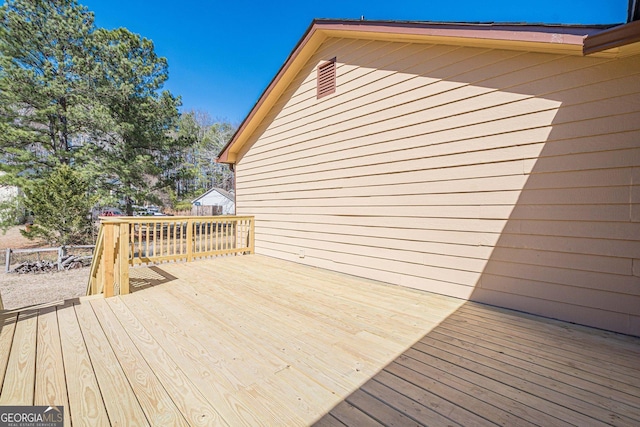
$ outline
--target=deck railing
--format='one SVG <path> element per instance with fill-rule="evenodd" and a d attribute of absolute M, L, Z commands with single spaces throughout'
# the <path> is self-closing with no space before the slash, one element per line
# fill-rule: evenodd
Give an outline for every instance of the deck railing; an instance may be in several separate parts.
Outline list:
<path fill-rule="evenodd" d="M 190 261 L 203 257 L 250 253 L 254 253 L 254 218 L 237 216 L 211 216 L 203 217 L 178 216 L 174 217 L 128 217 L 102 218 L 98 235 L 90 272 L 87 294 L 92 295 L 103 293 L 105 297 L 129 293 L 129 267 L 134 265 L 159 263 L 169 261 Z"/>

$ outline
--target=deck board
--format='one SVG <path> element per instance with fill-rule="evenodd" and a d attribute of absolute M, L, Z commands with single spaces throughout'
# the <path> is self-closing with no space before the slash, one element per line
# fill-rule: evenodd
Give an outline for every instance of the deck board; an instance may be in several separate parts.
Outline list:
<path fill-rule="evenodd" d="M 66 412 L 71 418 L 74 425 L 110 426 L 107 413 L 87 348 L 72 304 L 62 307 L 57 310 L 62 352 L 65 369 L 66 385 L 68 392 L 68 398 L 69 408 L 65 408 Z"/>
<path fill-rule="evenodd" d="M 474 303 L 467 303 L 420 340 L 373 379 L 377 381 L 400 378 L 480 415 L 497 424 L 510 425 L 538 424 L 547 425 L 614 425 L 629 426 L 638 425 L 640 403 L 638 383 L 633 376 L 626 378 L 618 373 L 627 369 L 616 363 L 621 360 L 636 367 L 640 366 L 640 339 L 583 327 Z M 486 404 L 494 405 L 510 414 L 505 416 L 487 409 Z M 461 397 L 461 393 L 469 393 L 484 403 L 478 407 L 476 402 Z M 397 385 L 393 388 L 405 394 L 414 389 L 410 387 Z M 622 342 L 622 358 L 618 357 L 618 346 Z M 593 332 L 593 348 L 590 340 Z M 430 399 L 431 404 L 438 399 Z"/>
<path fill-rule="evenodd" d="M 132 341 L 123 327 L 108 306 L 105 299 L 97 299 L 90 303 L 117 358 L 120 365 L 127 376 L 130 385 L 145 414 L 151 425 L 166 425 L 185 426 L 189 425 L 150 367 L 145 358 Z"/>
<path fill-rule="evenodd" d="M 491 310 L 487 310 L 485 305 L 471 302 L 460 308 L 461 312 L 473 313 L 477 317 L 523 328 L 536 335 L 542 336 L 559 333 L 564 341 L 588 344 L 591 349 L 600 348 L 608 351 L 614 341 L 618 352 L 625 352 L 633 357 L 637 353 L 638 343 L 636 337 L 574 324 L 552 319 L 546 319 L 541 323 L 541 317 L 498 307 L 491 307 Z"/>
<path fill-rule="evenodd" d="M 3 315 L 0 319 L 0 327 L 2 328 L 0 332 L 0 384 L 3 384 L 13 342 L 16 323 L 18 315 L 17 313 L 9 313 Z M 1 392 L 1 385 L 0 390 Z"/>
<path fill-rule="evenodd" d="M 130 299 L 125 301 L 128 307 L 148 331 L 152 334 L 154 339 L 164 348 L 172 359 L 181 361 L 180 365 L 186 374 L 229 424 L 238 425 L 248 420 L 253 424 L 266 417 L 267 411 L 262 411 L 260 405 L 251 405 L 240 391 L 246 386 L 226 366 L 220 355 L 219 350 L 190 329 L 183 326 L 180 317 L 174 317 L 166 308 L 174 308 L 178 306 L 177 301 L 166 297 L 162 305 L 155 305 L 147 299 L 144 304 L 139 301 Z"/>
<path fill-rule="evenodd" d="M 607 400 L 612 398 L 619 402 L 625 402 L 632 403 L 637 400 L 637 396 L 630 395 L 626 392 L 637 392 L 637 387 L 594 374 L 589 371 L 582 371 L 568 365 L 544 357 L 549 354 L 531 347 L 517 347 L 512 344 L 512 348 L 492 342 L 493 338 L 474 331 L 466 330 L 454 334 L 437 331 L 432 332 L 429 336 L 440 341 L 454 345 L 465 351 L 469 351 L 497 359 L 513 366 L 524 365 L 531 373 L 555 380 L 581 389 L 588 392 L 591 397 L 588 401 L 593 401 L 593 396 L 607 396 Z"/>
<path fill-rule="evenodd" d="M 615 383 L 616 387 L 639 397 L 638 381 L 633 374 L 634 368 L 618 365 L 617 348 L 614 353 L 594 355 L 589 346 L 588 342 L 570 349 L 553 346 L 546 342 L 531 339 L 531 334 L 521 334 L 510 327 L 507 331 L 495 322 L 473 323 L 466 315 L 463 319 L 450 319 L 442 326 L 441 330 L 449 335 L 462 338 L 470 335 L 482 340 L 487 344 L 494 344 L 505 349 L 500 351 L 518 351 L 529 355 L 545 363 L 558 364 L 565 373 L 569 370 L 576 372 L 578 376 L 589 379 L 594 382 L 603 382 L 606 387 Z M 574 358 L 575 353 L 582 355 L 579 359 Z M 566 364 L 570 359 L 572 364 Z"/>
<path fill-rule="evenodd" d="M 57 315 L 55 307 L 48 307 L 39 310 L 38 317 L 38 322 L 36 374 L 34 405 L 61 406 L 68 408 L 68 403 L 66 383 L 64 377 L 65 373 L 59 329 Z M 64 421 L 64 426 L 70 426 L 70 418 L 65 416 Z"/>
<path fill-rule="evenodd" d="M 567 387 L 552 379 L 548 379 L 532 373 L 527 369 L 505 363 L 498 359 L 499 353 L 493 358 L 489 358 L 476 352 L 465 352 L 463 357 L 458 356 L 461 352 L 454 347 L 426 336 L 421 342 L 415 345 L 415 349 L 442 359 L 455 359 L 458 366 L 470 371 L 496 380 L 504 384 L 508 384 L 515 389 L 525 393 L 535 407 L 545 406 L 548 413 L 569 422 L 575 422 L 579 425 L 598 425 L 598 421 L 605 423 L 602 418 L 610 415 L 606 411 L 593 406 L 592 402 L 587 402 L 575 397 L 577 390 L 573 389 L 567 394 Z M 418 353 L 413 353 L 414 357 L 419 357 Z M 625 423 L 621 425 L 634 425 Z M 567 411 L 567 406 L 572 409 Z"/>
<path fill-rule="evenodd" d="M 324 423 L 324 418 L 333 417 L 344 425 L 351 426 L 369 426 L 373 427 L 378 426 L 385 426 L 381 422 L 346 401 L 343 401 L 334 408 L 331 413 L 324 417 L 319 422 L 320 425 Z"/>
<path fill-rule="evenodd" d="M 630 337 L 409 289 L 261 256 L 249 255 L 130 270 L 139 291 L 122 297 L 84 299 L 37 310 L 4 313 L 0 341 L 0 402 L 65 405 L 66 425 L 217 425 L 350 426 L 373 425 L 609 425 L 630 426 L 640 424 L 640 338 Z M 145 277 L 154 277 L 154 283 L 145 284 Z"/>
<path fill-rule="evenodd" d="M 471 417 L 466 418 L 466 424 L 462 424 L 453 417 L 448 418 L 445 416 L 416 400 L 412 399 L 395 389 L 375 380 L 371 380 L 364 384 L 359 390 L 360 394 L 359 397 L 357 392 L 349 396 L 348 402 L 360 408 L 364 411 L 372 415 L 386 425 L 419 425 L 420 420 L 429 420 L 430 425 L 451 425 L 452 421 L 456 422 L 460 425 L 473 425 Z M 450 410 L 454 410 L 454 405 L 450 405 Z"/>
<path fill-rule="evenodd" d="M 611 339 L 601 345 L 596 338 L 586 334 L 586 343 L 574 329 L 572 336 L 568 337 L 563 332 L 567 330 L 550 323 L 545 323 L 536 328 L 536 323 L 529 324 L 526 320 L 511 322 L 512 316 L 501 316 L 496 313 L 490 315 L 485 311 L 479 311 L 463 308 L 464 312 L 469 314 L 463 318 L 467 324 L 477 325 L 486 330 L 496 331 L 499 335 L 507 324 L 509 326 L 510 334 L 517 338 L 524 343 L 528 343 L 532 346 L 540 346 L 546 348 L 553 348 L 556 353 L 566 355 L 577 352 L 594 360 L 594 365 L 599 365 L 604 362 L 612 364 L 607 368 L 616 371 L 628 377 L 630 375 L 640 380 L 640 368 L 637 364 L 637 353 L 618 344 L 615 355 L 610 353 L 611 345 Z M 585 349 L 584 344 L 589 344 Z"/>
<path fill-rule="evenodd" d="M 166 351 L 141 324 L 136 317 L 124 304 L 120 298 L 107 298 L 107 303 L 117 317 L 136 346 L 143 354 L 145 359 L 189 424 L 195 426 L 229 425 L 221 417 L 219 413 L 203 395 L 181 368 L 183 360 L 173 360 Z"/>
<path fill-rule="evenodd" d="M 221 310 L 235 303 L 234 312 L 240 315 L 235 319 L 226 319 L 238 331 L 243 331 L 253 341 L 261 342 L 265 347 L 285 361 L 285 366 L 290 366 L 307 371 L 315 378 L 317 373 L 334 370 L 341 370 L 345 372 L 355 372 L 352 361 L 357 350 L 358 338 L 355 333 L 347 332 L 321 321 L 316 317 L 295 310 L 264 298 L 255 297 L 256 305 L 249 305 L 246 300 L 237 305 L 237 297 L 229 296 L 222 292 L 209 295 L 221 304 Z M 338 375 L 329 383 L 325 383 L 326 388 L 333 389 L 338 385 L 334 382 L 347 378 Z M 371 364 L 366 354 L 357 359 L 360 365 Z M 342 388 L 353 388 L 353 382 L 341 382 Z M 340 339 L 344 344 L 343 349 L 332 344 Z M 305 361 L 304 366 L 296 365 L 296 361 Z M 285 347 L 277 344 L 278 342 L 286 343 Z M 361 381 L 366 377 L 362 376 L 355 381 Z M 380 347 L 374 350 L 380 353 Z M 308 336 L 315 337 L 310 340 Z"/>
<path fill-rule="evenodd" d="M 76 314 L 91 361 L 96 378 L 100 388 L 104 403 L 111 425 L 133 425 L 142 426 L 149 425 L 139 403 L 136 398 L 120 365 L 89 303 L 74 305 Z"/>
<path fill-rule="evenodd" d="M 464 425 L 481 424 L 488 422 L 497 424 L 527 426 L 538 425 L 509 412 L 509 403 L 496 394 L 478 388 L 467 382 L 448 379 L 445 384 L 437 373 L 431 379 L 424 370 L 420 373 L 394 362 L 387 367 L 371 381 L 377 381 L 406 396 L 421 406 L 447 416 L 454 422 Z"/>
<path fill-rule="evenodd" d="M 212 367 L 219 369 L 223 373 L 234 375 L 236 379 L 228 378 L 233 390 L 240 391 L 244 390 L 253 400 L 257 413 L 265 407 L 269 413 L 267 419 L 275 414 L 285 414 L 285 419 L 297 420 L 296 424 L 304 424 L 303 419 L 296 416 L 294 408 L 289 406 L 282 387 L 271 387 L 269 379 L 265 378 L 265 373 L 278 371 L 286 367 L 286 362 L 265 350 L 254 342 L 243 335 L 241 331 L 234 329 L 225 319 L 227 315 L 224 305 L 209 307 L 201 307 L 190 302 L 184 294 L 170 295 L 160 295 L 156 293 L 148 293 L 141 302 L 153 306 L 157 309 L 173 303 L 171 310 L 164 310 L 164 314 L 170 321 L 167 326 L 178 325 L 174 331 L 183 336 L 182 328 L 188 327 L 188 336 L 193 340 L 191 348 L 195 347 L 196 354 L 204 356 Z M 184 305 L 174 304 L 179 298 L 190 303 Z M 269 399 L 255 399 L 255 395 L 273 397 Z M 227 336 L 225 340 L 220 339 L 220 335 Z M 191 319 L 187 323 L 184 319 Z"/>
<path fill-rule="evenodd" d="M 10 352 L 1 395 L 0 396 L 0 405 L 33 405 L 35 384 L 36 356 L 37 312 L 30 309 L 30 311 L 21 312 L 18 317 L 13 338 L 13 344 Z"/>
<path fill-rule="evenodd" d="M 223 289 L 206 299 L 207 294 L 190 287 L 171 289 L 178 296 L 188 299 L 192 306 L 224 314 L 224 322 L 237 333 L 242 341 L 259 351 L 262 357 L 270 358 L 275 354 L 283 361 L 270 372 L 262 374 L 282 385 L 288 396 L 287 401 L 296 403 L 290 410 L 305 419 L 313 418 L 320 415 L 315 405 L 307 405 L 309 401 L 321 401 L 327 404 L 336 403 L 336 381 L 341 376 L 335 375 L 322 375 L 326 372 L 333 372 L 336 368 L 331 364 L 344 365 L 345 361 L 336 355 L 329 361 L 323 359 L 321 352 L 326 351 L 327 342 L 320 336 L 314 341 L 302 341 L 298 335 L 310 324 L 288 318 L 286 311 L 279 319 L 274 317 L 275 313 L 258 301 L 250 303 L 241 297 L 244 293 L 240 292 L 234 298 L 226 294 Z"/>

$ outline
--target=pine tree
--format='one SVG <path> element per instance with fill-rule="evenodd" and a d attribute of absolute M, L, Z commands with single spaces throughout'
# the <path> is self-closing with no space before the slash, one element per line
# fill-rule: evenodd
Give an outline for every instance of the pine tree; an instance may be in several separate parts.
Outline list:
<path fill-rule="evenodd" d="M 44 178 L 32 181 L 24 187 L 24 196 L 26 204 L 31 207 L 34 220 L 33 225 L 29 232 L 22 230 L 22 234 L 31 239 L 36 238 L 41 238 L 51 244 L 59 246 L 88 243 L 91 239 L 91 232 L 92 222 L 90 210 L 94 203 L 94 198 L 90 196 L 88 179 L 68 165 L 60 165 Z"/>
<path fill-rule="evenodd" d="M 101 110 L 95 107 L 94 95 L 96 64 L 86 50 L 87 41 L 92 37 L 94 19 L 92 14 L 72 0 L 45 1 L 23 0 L 8 1 L 0 10 L 0 153 L 4 159 L 0 166 L 19 183 L 19 177 L 39 176 L 50 171 L 59 164 L 71 164 L 81 146 L 76 142 L 79 135 L 88 134 L 102 118 Z"/>
<path fill-rule="evenodd" d="M 93 14 L 74 0 L 8 0 L 0 9 L 0 170 L 7 172 L 2 183 L 26 187 L 30 180 L 45 179 L 62 165 L 68 165 L 89 178 L 90 191 L 102 197 L 104 204 L 109 197 L 125 204 L 127 212 L 131 214 L 133 201 L 152 199 L 154 190 L 166 185 L 167 172 L 178 163 L 184 140 L 171 138 L 171 133 L 176 129 L 180 99 L 161 89 L 168 76 L 167 60 L 156 55 L 152 42 L 125 29 L 108 30 L 95 28 Z"/>
<path fill-rule="evenodd" d="M 99 161 L 91 163 L 103 184 L 103 189 L 123 200 L 126 212 L 131 216 L 133 202 L 149 199 L 153 195 L 153 191 L 166 185 L 164 172 L 169 169 L 178 161 L 183 141 L 170 136 L 177 128 L 179 116 L 178 111 L 180 100 L 167 91 L 160 91 L 168 76 L 167 59 L 156 56 L 152 41 L 121 28 L 110 31 L 100 29 L 95 32 L 96 59 L 102 66 L 102 83 L 99 95 L 112 120 L 110 132 L 104 134 L 99 143 L 92 146 L 91 156 Z"/>

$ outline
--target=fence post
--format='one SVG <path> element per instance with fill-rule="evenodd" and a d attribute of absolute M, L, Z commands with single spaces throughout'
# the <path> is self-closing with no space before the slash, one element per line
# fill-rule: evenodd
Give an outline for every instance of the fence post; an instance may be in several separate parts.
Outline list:
<path fill-rule="evenodd" d="M 8 273 L 10 272 L 11 256 L 11 249 L 7 247 L 6 251 L 5 268 L 5 272 Z"/>
<path fill-rule="evenodd" d="M 59 271 L 63 270 L 62 261 L 63 263 L 63 257 L 66 256 L 66 247 L 64 246 L 62 246 L 58 248 L 58 250 L 57 267 Z"/>

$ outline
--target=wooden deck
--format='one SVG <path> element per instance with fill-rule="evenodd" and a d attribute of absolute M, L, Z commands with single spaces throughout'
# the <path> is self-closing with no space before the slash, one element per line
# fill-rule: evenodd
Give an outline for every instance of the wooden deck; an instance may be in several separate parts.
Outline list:
<path fill-rule="evenodd" d="M 251 255 L 130 270 L 132 294 L 107 299 L 91 298 L 59 305 L 4 314 L 0 342 L 0 404 L 64 405 L 67 425 L 196 425 L 353 425 L 640 425 L 640 339 L 609 333 L 361 279 L 260 256 Z"/>

